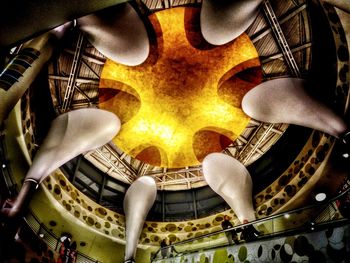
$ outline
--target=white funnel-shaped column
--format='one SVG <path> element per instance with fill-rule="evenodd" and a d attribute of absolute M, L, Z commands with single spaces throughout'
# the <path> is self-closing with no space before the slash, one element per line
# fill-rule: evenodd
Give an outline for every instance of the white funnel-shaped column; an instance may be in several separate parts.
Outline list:
<path fill-rule="evenodd" d="M 23 185 L 17 198 L 14 202 L 8 201 L 0 212 L 8 217 L 15 217 L 22 213 L 27 207 L 36 187 L 53 171 L 68 161 L 80 154 L 101 146 L 109 142 L 118 132 L 120 128 L 120 119 L 114 114 L 104 110 L 89 108 L 72 111 L 58 116 L 52 123 L 48 133 L 39 149 L 27 174 Z"/>
<path fill-rule="evenodd" d="M 250 174 L 244 165 L 234 158 L 222 153 L 212 153 L 205 157 L 202 164 L 203 174 L 208 185 L 227 202 L 230 207 L 231 207 L 242 224 L 244 220 L 252 221 L 256 219 L 255 212 L 252 201 L 252 182 Z"/>
<path fill-rule="evenodd" d="M 282 78 L 268 81 L 262 83 L 251 90 L 245 95 L 242 101 L 242 110 L 249 116 L 260 121 L 272 123 L 285 123 L 294 124 L 311 128 L 327 133 L 336 137 L 340 136 L 346 132 L 347 126 L 342 118 L 335 113 L 328 107 L 312 98 L 305 90 L 307 83 L 305 80 L 294 78 Z"/>
<path fill-rule="evenodd" d="M 144 222 L 150 209 L 154 203 L 156 196 L 157 190 L 155 181 L 152 177 L 146 176 L 142 176 L 132 183 L 132 184 L 127 191 L 125 196 L 123 205 L 125 214 L 126 226 L 126 238 L 125 257 L 125 261 L 134 260 L 135 258 L 138 241 L 141 233 Z"/>
<path fill-rule="evenodd" d="M 12 0 L 6 2 L 6 5 L 2 5 L 0 12 L 1 27 L 4 30 L 0 30 L 0 48 L 14 46 L 25 39 L 29 39 L 31 36 L 39 34 L 66 22 L 66 21 L 92 13 L 117 4 L 126 1 L 126 0 L 73 0 L 44 0 L 46 1 L 36 0 L 31 1 L 23 0 Z"/>
<path fill-rule="evenodd" d="M 127 4 L 120 4 L 98 12 L 83 17 L 78 19 L 78 26 L 80 30 L 86 33 L 87 37 L 97 50 L 110 59 L 123 64 L 131 66 L 139 65 L 147 59 L 149 53 L 150 47 L 148 36 L 145 26 L 138 14 L 130 4 L 126 3 Z"/>
<path fill-rule="evenodd" d="M 68 112 L 57 117 L 52 123 L 50 129 L 34 159 L 32 165 L 27 174 L 26 179 L 30 178 L 40 182 L 44 180 L 46 176 L 65 163 L 80 154 L 101 146 L 113 139 L 120 129 L 121 124 L 119 118 L 114 114 L 105 110 L 88 108 Z"/>
<path fill-rule="evenodd" d="M 227 43 L 238 37 L 240 35 L 252 24 L 258 14 L 260 5 L 263 0 L 203 0 L 202 5 L 200 19 L 201 32 L 203 36 L 210 44 L 217 45 L 222 45 Z"/>

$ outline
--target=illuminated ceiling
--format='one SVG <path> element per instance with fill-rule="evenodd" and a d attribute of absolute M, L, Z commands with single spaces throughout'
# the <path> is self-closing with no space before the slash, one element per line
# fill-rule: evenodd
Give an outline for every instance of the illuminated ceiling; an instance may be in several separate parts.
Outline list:
<path fill-rule="evenodd" d="M 100 78 L 106 58 L 102 55 L 88 42 L 84 39 L 83 35 L 77 32 L 73 36 L 71 44 L 65 48 L 56 61 L 49 66 L 49 82 L 54 108 L 59 112 L 68 108 L 73 109 L 84 107 L 98 106 L 100 90 L 98 87 L 101 82 Z M 84 158 L 88 160 L 105 173 L 126 183 L 131 183 L 138 177 L 144 175 L 151 175 L 156 179 L 159 189 L 188 189 L 206 185 L 202 175 L 200 165 L 189 166 L 185 165 L 178 168 L 168 168 L 151 165 L 134 158 L 117 146 L 110 144 L 99 149 L 84 154 Z M 276 1 L 273 7 L 290 46 L 291 51 L 302 74 L 308 74 L 310 66 L 310 55 L 311 47 L 310 32 L 304 25 L 308 25 L 307 4 L 303 1 L 296 3 L 290 1 L 283 3 Z M 246 165 L 252 164 L 267 152 L 270 148 L 281 136 L 287 128 L 288 124 L 274 124 L 262 123 L 251 119 L 242 133 L 223 151 L 234 157 Z M 264 79 L 269 79 L 277 77 L 290 76 L 290 71 L 286 60 L 278 45 L 277 39 L 265 17 L 264 13 L 260 12 L 253 24 L 246 32 L 257 50 L 261 63 L 261 69 Z M 132 85 L 124 86 L 118 96 L 122 94 L 132 100 L 133 104 L 137 106 L 139 93 Z M 229 80 L 237 83 L 252 76 L 256 76 L 256 68 L 245 70 L 235 68 L 239 73 Z M 146 5 L 157 14 L 161 10 L 167 9 L 167 5 L 163 6 L 161 1 L 145 1 Z M 158 42 L 152 41 L 153 48 L 158 44 L 158 50 L 164 50 L 164 37 L 158 36 Z M 172 2 L 172 7 L 188 4 L 189 1 Z M 186 112 L 190 110 L 188 104 L 181 103 L 181 111 Z M 115 89 L 101 95 L 109 96 L 119 90 Z M 198 32 L 197 28 L 187 28 L 185 32 Z M 214 142 L 218 142 L 218 133 L 210 132 L 215 139 Z M 161 32 L 159 21 L 155 27 L 156 32 Z M 211 52 L 210 47 L 206 46 L 202 52 Z M 202 133 L 199 142 L 209 133 Z M 216 144 L 218 148 L 223 148 L 221 144 Z M 220 90 L 227 91 L 224 85 Z M 253 83 L 259 79 L 250 79 Z M 154 152 L 159 153 L 157 149 L 153 147 Z M 226 127 L 219 127 L 221 132 Z M 201 43 L 197 38 L 197 45 Z M 157 61 L 153 55 L 153 62 Z M 192 46 L 197 46 L 192 41 Z M 187 18 L 191 16 L 187 12 Z M 161 54 L 156 52 L 154 56 Z M 239 97 L 235 102 L 239 103 Z M 75 84 L 70 86 L 69 82 Z M 178 8 L 169 8 L 173 10 Z M 151 63 L 148 59 L 147 63 Z"/>
<path fill-rule="evenodd" d="M 229 207 L 218 199 L 205 184 L 200 165 L 171 168 L 154 166 L 134 158 L 114 144 L 110 143 L 69 162 L 62 169 L 77 189 L 100 204 L 115 211 L 119 211 L 125 188 L 137 178 L 144 175 L 150 175 L 155 178 L 159 190 L 178 190 L 191 189 L 187 191 L 159 191 L 154 208 L 149 215 L 152 220 L 161 220 L 166 221 L 198 218 L 219 212 Z M 320 155 L 320 149 L 330 149 L 322 146 L 311 150 L 307 147 L 317 147 L 313 144 L 321 139 L 317 132 L 310 137 L 311 132 L 305 128 L 278 124 L 261 123 L 251 119 L 245 129 L 224 151 L 246 165 L 253 179 L 257 210 L 260 216 L 272 213 L 282 207 L 301 204 L 293 200 L 287 201 L 295 195 L 305 195 L 304 201 L 309 195 L 304 193 L 312 184 L 308 177 L 303 177 L 304 169 L 310 176 L 323 161 L 315 161 L 318 156 L 325 156 L 324 150 Z M 325 92 L 334 95 L 334 84 L 328 74 L 335 72 L 333 58 L 323 57 L 324 50 L 333 50 L 331 41 L 325 41 L 325 35 L 329 27 L 327 19 L 322 25 L 322 33 L 312 29 L 311 15 L 318 16 L 323 11 L 317 10 L 317 4 L 311 4 L 305 1 L 271 1 L 272 8 L 276 15 L 280 32 L 269 21 L 266 6 L 262 6 L 261 11 L 251 26 L 246 32 L 258 54 L 261 65 L 259 69 L 264 80 L 300 75 L 304 78 L 310 77 L 311 69 L 318 68 L 326 81 Z M 77 30 L 72 32 L 63 49 L 48 67 L 48 77 L 55 115 L 68 110 L 87 107 L 99 107 L 99 99 L 112 99 L 113 95 L 141 97 L 143 90 L 140 91 L 124 80 L 119 80 L 120 85 L 103 93 L 100 87 L 103 68 L 111 63 L 89 43 L 81 33 Z M 31 132 L 30 121 L 44 124 L 39 115 L 48 109 L 32 111 L 32 107 L 51 100 L 40 97 L 43 93 L 39 86 L 36 95 L 27 95 L 29 105 L 27 110 L 22 99 L 22 108 L 27 111 L 28 119 L 23 120 L 25 134 L 30 152 L 34 154 L 40 142 Z M 145 64 L 159 61 L 164 48 L 164 35 L 158 34 L 158 38 L 152 40 L 152 48 L 162 52 L 155 52 Z M 244 70 L 240 69 L 234 67 L 232 83 L 256 76 L 256 66 Z M 160 32 L 160 19 L 156 19 L 157 13 L 184 9 L 173 6 L 169 10 L 164 7 L 156 7 L 152 12 L 155 32 Z M 212 47 L 206 45 L 198 51 L 209 52 L 213 51 Z M 185 32 L 198 33 L 198 29 L 185 27 Z M 200 47 L 201 40 L 189 42 L 193 46 Z M 283 40 L 289 45 L 283 49 L 278 45 Z M 316 156 L 309 159 L 309 153 L 315 150 Z M 194 75 L 204 65 L 196 65 Z M 47 80 L 47 73 L 43 71 L 44 86 Z M 191 105 L 183 104 L 183 110 L 187 110 Z M 320 143 L 324 143 L 327 138 L 323 137 Z M 322 42 L 323 48 L 317 48 Z M 131 101 L 140 104 L 140 100 Z M 324 98 L 331 101 L 331 96 Z M 193 36 L 185 39 L 193 40 Z M 251 82 L 257 81 L 254 77 Z M 117 80 L 108 80 L 115 83 Z M 334 39 L 328 35 L 329 40 Z M 300 177 L 296 173 L 300 171 Z"/>
<path fill-rule="evenodd" d="M 84 107 L 98 106 L 100 77 L 106 58 L 101 54 L 89 43 L 85 41 L 82 34 L 75 34 L 70 46 L 66 47 L 57 60 L 49 66 L 49 82 L 54 108 L 59 112 L 67 108 L 74 109 Z M 187 189 L 206 185 L 201 172 L 201 167 L 197 165 L 178 168 L 163 168 L 145 163 L 133 158 L 117 147 L 111 144 L 87 153 L 83 156 L 105 173 L 126 183 L 131 183 L 139 176 L 147 174 L 155 178 L 160 189 Z M 272 124 L 262 123 L 251 119 L 246 128 L 238 137 L 225 151 L 246 165 L 251 164 L 269 150 L 272 145 L 277 141 L 287 128 L 288 124 Z M 271 29 L 261 12 L 256 20 L 246 33 L 251 39 L 260 56 L 264 78 L 271 78 L 288 75 L 288 69 L 276 41 L 271 34 Z M 297 38 L 301 33 L 296 33 L 301 27 L 293 27 L 287 37 L 293 39 L 292 50 L 302 71 L 308 71 L 309 64 L 308 57 L 311 46 L 309 42 L 309 32 L 305 32 L 306 38 Z M 287 22 L 306 19 L 306 3 L 297 5 L 288 2 L 283 9 L 277 8 L 277 15 L 282 18 L 281 25 L 287 25 Z M 162 10 L 168 6 L 162 6 L 161 1 L 145 1 L 146 5 L 153 11 Z M 173 7 L 190 3 L 185 1 L 172 2 Z M 69 83 L 75 83 L 71 88 Z M 73 64 L 77 65 L 74 69 Z"/>
<path fill-rule="evenodd" d="M 206 192 L 209 187 L 198 187 L 204 185 L 200 166 L 184 167 L 180 169 L 171 169 L 152 166 L 133 158 L 112 144 L 108 144 L 101 148 L 85 154 L 67 165 L 71 170 L 70 178 L 77 188 L 77 180 L 84 180 L 79 189 L 86 195 L 108 208 L 113 204 L 120 209 L 123 196 L 124 187 L 114 183 L 106 174 L 110 175 L 122 181 L 130 183 L 138 177 L 147 174 L 154 176 L 160 189 L 180 189 L 199 188 L 188 191 L 160 191 L 154 210 L 150 215 L 153 220 L 183 220 L 203 217 L 228 208 L 216 203 L 217 199 Z M 84 40 L 83 36 L 76 33 L 59 57 L 50 65 L 49 74 L 50 88 L 54 106 L 58 114 L 63 109 L 73 109 L 98 105 L 100 75 L 106 59 L 89 44 Z M 288 144 L 305 143 L 301 137 L 294 134 L 290 137 L 286 136 L 294 127 L 287 128 L 287 125 L 262 123 L 251 120 L 247 127 L 237 139 L 224 152 L 232 155 L 246 165 L 255 164 L 263 159 L 267 171 L 265 175 L 272 177 L 271 169 L 285 159 L 292 155 L 287 150 L 280 152 L 270 148 L 280 137 L 287 130 L 280 140 L 274 146 L 287 138 L 294 138 L 296 141 L 288 141 Z M 314 179 L 308 180 L 304 173 L 304 167 L 310 174 L 317 170 L 312 167 L 316 164 L 323 166 L 324 162 L 319 160 L 319 156 L 325 156 L 321 148 L 327 148 L 320 145 L 308 163 L 303 167 L 310 151 L 300 152 L 300 158 L 286 161 L 294 166 L 289 169 L 280 171 L 277 175 L 275 182 L 267 185 L 260 185 L 260 181 L 254 181 L 255 185 L 262 188 L 256 191 L 257 211 L 259 216 L 265 216 L 281 208 L 288 209 L 292 206 L 302 205 L 300 199 L 286 199 L 296 194 L 296 186 L 300 185 L 307 189 Z M 308 76 L 311 62 L 310 58 L 314 43 L 323 38 L 311 39 L 308 21 L 309 7 L 305 1 L 271 1 L 282 29 L 302 76 Z M 266 22 L 262 11 L 247 32 L 259 54 L 264 80 L 292 75 L 288 63 L 277 44 L 278 36 L 273 33 L 270 26 Z M 341 178 L 338 167 L 327 167 L 324 177 L 326 186 L 334 189 Z M 312 54 L 325 70 L 325 76 L 332 71 L 326 65 L 331 65 L 322 54 Z M 98 176 L 82 165 L 88 159 L 103 172 Z M 30 126 L 27 119 L 23 120 L 23 129 L 27 141 L 31 140 Z M 64 207 L 76 216 L 77 211 L 71 210 L 72 206 L 63 200 Z M 314 144 L 320 134 L 316 133 L 309 139 L 309 144 Z M 312 198 L 310 193 L 301 191 L 305 201 Z M 58 181 L 53 191 L 57 190 L 61 184 L 68 188 L 64 181 Z M 143 236 L 141 242 L 147 245 L 150 241 L 149 236 Z M 293 173 L 295 183 L 285 186 Z M 40 199 L 43 214 L 47 217 L 47 210 Z M 33 139 L 34 147 L 27 146 L 31 150 L 41 144 Z M 324 35 L 328 28 L 318 24 L 319 27 Z M 264 173 L 260 170 L 256 172 L 260 177 L 264 177 Z M 176 230 L 180 224 L 168 224 Z M 147 230 L 149 235 L 154 237 L 154 230 Z M 112 188 L 117 189 L 119 196 L 111 192 Z M 67 89 L 67 83 L 73 83 L 72 89 Z M 78 62 L 78 66 L 74 71 L 73 62 Z M 104 232 L 103 225 L 91 225 L 98 227 Z M 159 4 L 163 1 L 145 1 Z M 159 232 L 163 233 L 165 228 L 159 227 Z M 101 214 L 96 210 L 98 221 Z M 144 226 L 150 227 L 155 225 L 148 224 Z M 180 233 L 172 234 L 175 238 Z M 339 159 L 334 161 L 339 165 Z M 341 26 L 333 29 L 340 30 Z M 71 193 L 70 198 L 75 198 Z M 287 201 L 287 206 L 282 206 Z"/>
<path fill-rule="evenodd" d="M 157 38 L 151 40 L 153 44 L 152 52 L 147 61 L 139 66 L 130 67 L 107 60 L 102 71 L 100 85 L 100 102 L 99 107 L 113 112 L 121 118 L 123 124 L 121 130 L 114 140 L 115 144 L 122 150 L 133 157 L 151 165 L 172 168 L 181 168 L 187 166 L 199 165 L 203 158 L 211 152 L 221 152 L 241 134 L 249 122 L 249 117 L 245 115 L 241 109 L 241 101 L 245 93 L 261 81 L 261 75 L 260 64 L 257 51 L 247 35 L 243 34 L 234 41 L 222 46 L 211 46 L 202 37 L 198 27 L 200 9 L 179 7 L 157 12 L 150 17 Z"/>

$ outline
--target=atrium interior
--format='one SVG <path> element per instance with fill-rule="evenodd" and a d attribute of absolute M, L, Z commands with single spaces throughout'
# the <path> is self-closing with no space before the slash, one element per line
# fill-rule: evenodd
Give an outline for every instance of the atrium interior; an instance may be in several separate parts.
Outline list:
<path fill-rule="evenodd" d="M 342 0 L 240 0 L 218 4 L 211 0 L 119 0 L 87 1 L 84 6 L 78 1 L 31 1 L 16 0 L 0 12 L 0 166 L 0 262 L 59 262 L 64 236 L 76 242 L 75 262 L 146 262 L 344 262 L 350 256 L 350 193 L 349 189 L 350 161 L 349 108 L 350 64 L 350 3 Z M 226 216 L 241 238 L 234 245 L 222 225 Z M 242 234 L 250 226 L 257 230 L 258 237 L 252 239 Z M 27 13 L 17 10 L 20 4 Z M 163 239 L 167 245 L 161 249 Z M 338 255 L 343 261 L 335 261 Z"/>

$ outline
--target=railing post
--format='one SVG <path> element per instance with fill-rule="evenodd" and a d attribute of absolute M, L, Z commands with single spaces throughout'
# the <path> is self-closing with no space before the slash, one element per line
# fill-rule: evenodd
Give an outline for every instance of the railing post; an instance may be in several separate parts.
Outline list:
<path fill-rule="evenodd" d="M 60 243 L 59 240 L 60 239 L 56 239 L 55 251 L 57 251 L 59 243 Z"/>
<path fill-rule="evenodd" d="M 40 232 L 43 227 L 43 223 L 40 223 L 39 226 L 39 228 L 36 234 L 37 234 L 38 237 L 40 233 Z"/>

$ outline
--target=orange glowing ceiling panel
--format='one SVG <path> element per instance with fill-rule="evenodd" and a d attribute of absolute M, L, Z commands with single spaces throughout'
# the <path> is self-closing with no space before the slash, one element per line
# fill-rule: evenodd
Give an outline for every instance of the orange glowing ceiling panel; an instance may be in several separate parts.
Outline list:
<path fill-rule="evenodd" d="M 250 119 L 241 110 L 241 101 L 245 93 L 261 81 L 261 71 L 257 51 L 247 35 L 243 34 L 234 41 L 222 46 L 213 46 L 205 42 L 200 33 L 199 26 L 199 9 L 179 7 L 160 11 L 150 16 L 151 53 L 147 61 L 139 66 L 132 67 L 123 65 L 107 60 L 102 72 L 100 84 L 100 108 L 115 112 L 122 119 L 122 127 L 120 132 L 114 139 L 114 143 L 121 149 L 132 156 L 144 162 L 157 166 L 176 168 L 197 165 L 208 153 L 221 151 L 234 141 L 245 128 Z"/>

